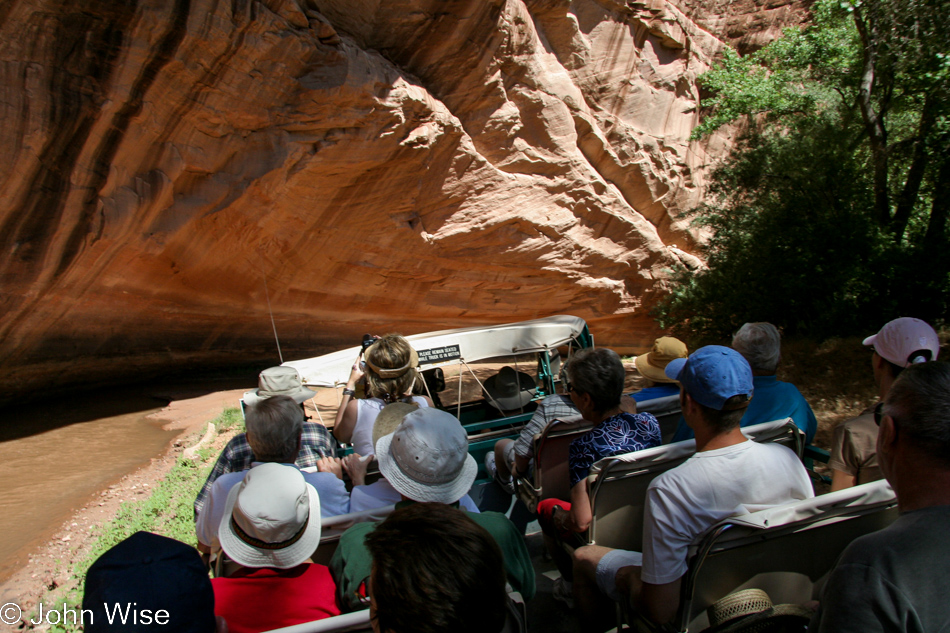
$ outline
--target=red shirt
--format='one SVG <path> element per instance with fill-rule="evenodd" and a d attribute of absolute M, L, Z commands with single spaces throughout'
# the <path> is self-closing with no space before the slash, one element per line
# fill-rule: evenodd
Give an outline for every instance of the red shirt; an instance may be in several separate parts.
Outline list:
<path fill-rule="evenodd" d="M 270 568 L 242 569 L 232 576 L 212 579 L 215 597 L 215 614 L 224 617 L 227 622 L 230 633 L 256 633 L 330 617 L 341 614 L 335 603 L 335 584 L 326 566 L 308 563 L 286 570 Z"/>

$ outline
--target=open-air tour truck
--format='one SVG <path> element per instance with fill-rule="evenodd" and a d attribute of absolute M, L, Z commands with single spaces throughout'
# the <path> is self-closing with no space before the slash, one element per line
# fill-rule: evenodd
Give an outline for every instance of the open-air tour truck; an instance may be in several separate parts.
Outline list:
<path fill-rule="evenodd" d="M 535 402 L 555 392 L 561 367 L 575 350 L 594 346 L 593 338 L 584 320 L 576 316 L 558 315 L 544 318 L 502 325 L 462 328 L 411 335 L 406 338 L 418 354 L 420 370 L 425 378 L 424 391 L 438 407 L 456 416 L 464 425 L 469 436 L 469 450 L 481 468 L 484 455 L 499 438 L 516 437 L 531 416 Z M 360 358 L 361 346 L 356 346 L 321 356 L 283 363 L 298 370 L 304 384 L 313 390 L 335 389 L 337 407 L 353 365 Z M 518 386 L 533 389 L 532 402 L 514 411 L 501 411 L 491 405 L 492 399 L 484 383 L 504 366 L 511 366 L 519 375 L 531 375 L 531 384 Z M 329 423 L 320 409 L 330 412 L 324 397 L 315 410 L 324 422 Z"/>

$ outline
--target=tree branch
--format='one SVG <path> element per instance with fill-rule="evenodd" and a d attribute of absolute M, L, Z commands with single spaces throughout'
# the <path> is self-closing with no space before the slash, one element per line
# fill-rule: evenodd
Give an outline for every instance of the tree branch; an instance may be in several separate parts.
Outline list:
<path fill-rule="evenodd" d="M 873 161 L 875 209 L 880 225 L 887 226 L 890 222 L 890 206 L 888 192 L 888 182 L 887 135 L 882 116 L 875 110 L 872 99 L 875 83 L 878 39 L 875 26 L 866 22 L 859 7 L 853 6 L 853 18 L 863 45 L 863 62 L 858 94 L 858 102 L 868 135 Z"/>

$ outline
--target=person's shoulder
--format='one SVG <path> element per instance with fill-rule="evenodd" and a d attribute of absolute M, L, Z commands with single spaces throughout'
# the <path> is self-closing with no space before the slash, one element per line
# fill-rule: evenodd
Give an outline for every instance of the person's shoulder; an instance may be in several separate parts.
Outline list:
<path fill-rule="evenodd" d="M 777 383 L 781 388 L 787 397 L 794 397 L 804 399 L 804 397 L 798 387 L 794 384 L 790 382 L 778 380 Z"/>
<path fill-rule="evenodd" d="M 377 524 L 375 521 L 369 521 L 356 523 L 344 531 L 340 539 L 341 546 L 347 543 L 362 542 L 368 534 L 374 530 Z"/>
<path fill-rule="evenodd" d="M 546 411 L 550 410 L 569 409 L 575 409 L 571 400 L 570 397 L 563 394 L 552 394 L 539 402 L 537 410 L 542 410 Z"/>
<path fill-rule="evenodd" d="M 308 433 L 306 432 L 322 435 L 326 435 L 328 432 L 328 428 L 321 424 L 309 421 L 304 421 L 303 426 L 303 432 Z"/>
<path fill-rule="evenodd" d="M 249 446 L 247 439 L 246 433 L 242 432 L 237 434 L 230 439 L 227 443 L 225 447 L 224 452 L 231 450 L 242 448 Z"/>
<path fill-rule="evenodd" d="M 494 535 L 498 536 L 498 533 L 506 533 L 512 530 L 518 531 L 513 523 L 502 513 L 494 511 L 487 511 L 478 513 L 466 512 L 466 516 Z"/>
<path fill-rule="evenodd" d="M 863 535 L 855 539 L 844 549 L 837 565 L 849 565 L 878 566 L 881 561 L 891 556 L 894 551 L 894 547 L 901 544 L 901 539 L 898 531 L 893 524 L 878 531 Z"/>
<path fill-rule="evenodd" d="M 216 479 L 211 490 L 216 492 L 221 490 L 228 491 L 235 485 L 241 482 L 247 474 L 248 470 L 242 470 L 223 474 Z"/>
<path fill-rule="evenodd" d="M 757 442 L 748 440 L 746 450 L 751 455 L 766 456 L 765 459 L 774 460 L 783 460 L 787 462 L 803 466 L 797 454 L 789 447 L 776 442 Z"/>
<path fill-rule="evenodd" d="M 844 421 L 835 427 L 834 431 L 835 435 L 851 435 L 869 431 L 876 431 L 877 426 L 874 421 L 873 408 L 868 408 L 859 415 Z"/>

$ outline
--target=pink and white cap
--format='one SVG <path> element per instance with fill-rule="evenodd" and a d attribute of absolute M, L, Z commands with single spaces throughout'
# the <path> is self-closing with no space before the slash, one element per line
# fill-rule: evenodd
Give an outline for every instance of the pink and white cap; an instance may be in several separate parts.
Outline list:
<path fill-rule="evenodd" d="M 902 317 L 886 323 L 877 334 L 868 337 L 862 342 L 866 346 L 872 346 L 879 356 L 899 367 L 908 367 L 913 364 L 937 359 L 940 343 L 936 332 L 930 325 L 919 319 L 907 317 Z M 924 352 L 919 355 L 915 352 Z"/>

